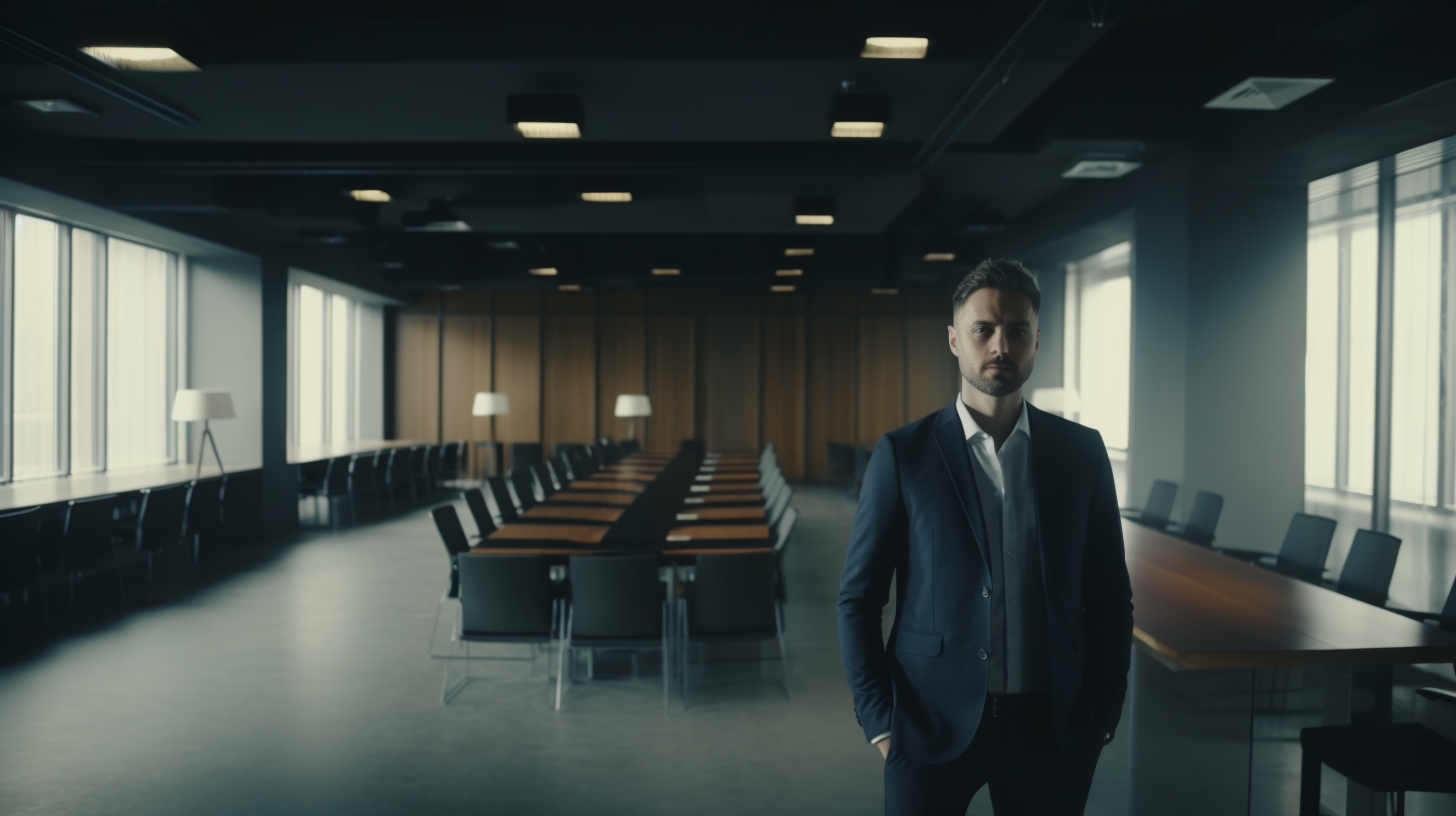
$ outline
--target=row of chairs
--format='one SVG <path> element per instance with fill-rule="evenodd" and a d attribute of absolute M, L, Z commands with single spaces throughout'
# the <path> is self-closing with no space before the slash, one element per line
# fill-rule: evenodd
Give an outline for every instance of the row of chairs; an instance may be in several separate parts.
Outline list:
<path fill-rule="evenodd" d="M 314 522 L 319 522 L 322 501 L 328 504 L 328 523 L 337 531 L 345 507 L 354 523 L 358 523 L 360 502 L 371 510 L 396 509 L 406 501 L 412 506 L 430 499 L 434 492 L 460 476 L 466 461 L 466 442 L 452 441 L 442 445 L 432 444 L 357 453 L 303 464 L 299 473 L 299 495 L 312 499 Z"/>
<path fill-rule="evenodd" d="M 225 545 L 230 519 L 246 517 L 249 488 L 246 478 L 224 476 L 170 486 L 143 489 L 135 496 L 113 494 L 69 501 L 62 505 L 31 507 L 0 514 L 0 594 L 7 609 L 28 609 L 39 604 L 47 630 L 50 626 L 50 593 L 65 589 L 69 617 L 74 620 L 79 596 L 95 585 L 95 579 L 115 575 L 117 598 L 124 604 L 128 599 L 127 572 L 144 571 L 147 593 L 152 592 L 158 562 L 168 561 L 178 571 L 190 570 L 201 561 L 204 551 Z"/>
<path fill-rule="evenodd" d="M 871 451 L 865 448 L 826 441 L 827 455 L 827 471 L 833 479 L 847 483 L 849 487 L 848 493 L 853 498 L 857 498 L 870 459 Z"/>

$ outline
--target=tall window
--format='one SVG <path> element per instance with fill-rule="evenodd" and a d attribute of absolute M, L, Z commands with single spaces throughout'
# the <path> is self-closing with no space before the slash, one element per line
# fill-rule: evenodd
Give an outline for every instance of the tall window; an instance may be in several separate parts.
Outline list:
<path fill-rule="evenodd" d="M 325 292 L 312 286 L 301 284 L 291 287 L 292 331 L 290 370 L 290 438 L 294 444 L 309 445 L 358 439 L 359 304 L 344 296 Z"/>
<path fill-rule="evenodd" d="M 167 409 L 175 384 L 177 258 L 173 254 L 39 217 L 0 211 L 0 250 L 10 254 L 12 298 L 3 311 L 12 329 L 0 351 L 13 373 L 8 403 L 0 412 L 8 421 L 0 448 L 0 477 L 18 480 L 171 462 L 175 457 Z"/>
<path fill-rule="evenodd" d="M 1129 435 L 1131 347 L 1131 286 L 1130 273 L 1131 243 L 1124 242 L 1068 266 L 1066 284 L 1065 370 L 1064 382 L 1073 394 L 1069 417 L 1100 432 L 1108 449 L 1120 495 L 1124 486 Z"/>

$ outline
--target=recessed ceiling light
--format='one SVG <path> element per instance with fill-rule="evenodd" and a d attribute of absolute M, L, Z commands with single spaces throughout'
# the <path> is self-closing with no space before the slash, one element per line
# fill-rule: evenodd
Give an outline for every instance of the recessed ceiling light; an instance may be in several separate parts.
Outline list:
<path fill-rule="evenodd" d="M 54 98 L 50 99 L 40 99 L 16 100 L 17 104 L 45 114 L 96 115 L 96 112 L 82 106 L 70 100 L 62 98 Z"/>
<path fill-rule="evenodd" d="M 580 291 L 582 287 L 578 284 L 562 284 L 558 286 L 558 291 Z"/>
<path fill-rule="evenodd" d="M 896 288 L 871 288 L 871 294 L 876 295 L 898 295 L 900 291 Z"/>
<path fill-rule="evenodd" d="M 357 201 L 372 203 L 383 203 L 391 201 L 391 197 L 387 192 L 380 190 L 350 190 L 349 195 Z"/>
<path fill-rule="evenodd" d="M 780 293 L 794 292 L 796 288 L 794 285 L 771 285 L 769 289 L 773 292 Z"/>
<path fill-rule="evenodd" d="M 80 49 L 86 54 L 117 69 L 126 70 L 169 72 L 201 71 L 199 67 L 170 48 L 162 47 L 137 47 L 93 46 Z"/>
<path fill-rule="evenodd" d="M 1278 110 L 1333 82 L 1331 78 L 1261 77 L 1249 77 L 1205 104 L 1204 108 L 1250 110 Z"/>
<path fill-rule="evenodd" d="M 507 96 L 507 119 L 520 134 L 527 138 L 560 139 L 574 139 L 581 137 L 581 126 L 584 120 L 583 109 L 579 98 L 571 94 L 512 94 Z"/>
<path fill-rule="evenodd" d="M 588 202 L 601 203 L 625 203 L 633 201 L 631 192 L 581 192 L 581 200 Z"/>
<path fill-rule="evenodd" d="M 652 268 L 651 273 L 655 276 L 676 276 L 680 275 L 680 269 L 674 268 Z"/>
<path fill-rule="evenodd" d="M 813 256 L 816 251 L 812 248 L 786 248 L 784 252 L 785 256 L 790 257 L 804 257 Z"/>
<path fill-rule="evenodd" d="M 929 252 L 924 255 L 923 261 L 928 262 L 953 262 L 956 258 L 955 253 L 943 252 Z"/>
<path fill-rule="evenodd" d="M 829 215 L 796 214 L 795 219 L 795 223 L 799 225 L 833 225 L 835 216 Z"/>
<path fill-rule="evenodd" d="M 544 267 L 542 268 L 532 268 L 528 270 L 530 275 L 537 276 L 555 276 L 558 274 L 558 270 L 553 267 Z"/>
<path fill-rule="evenodd" d="M 802 196 L 796 198 L 794 207 L 795 217 L 795 223 L 801 225 L 830 225 L 834 224 L 835 200 L 832 196 Z"/>
<path fill-rule="evenodd" d="M 867 37 L 860 57 L 867 58 L 900 59 L 920 59 L 925 58 L 929 42 L 927 38 L 905 37 Z"/>
<path fill-rule="evenodd" d="M 802 269 L 777 269 L 774 274 L 778 277 L 796 277 L 803 276 L 804 272 Z"/>
<path fill-rule="evenodd" d="M 515 129 L 526 138 L 555 139 L 573 139 L 580 138 L 580 130 L 578 124 L 571 122 L 520 122 L 515 124 Z"/>
<path fill-rule="evenodd" d="M 850 121 L 836 121 L 831 124 L 831 137 L 838 138 L 879 138 L 883 135 L 885 123 L 873 121 L 860 122 Z"/>
<path fill-rule="evenodd" d="M 1089 159 L 1079 161 L 1071 168 L 1061 175 L 1065 178 L 1096 179 L 1114 179 L 1119 178 L 1141 167 L 1141 162 L 1117 160 Z"/>

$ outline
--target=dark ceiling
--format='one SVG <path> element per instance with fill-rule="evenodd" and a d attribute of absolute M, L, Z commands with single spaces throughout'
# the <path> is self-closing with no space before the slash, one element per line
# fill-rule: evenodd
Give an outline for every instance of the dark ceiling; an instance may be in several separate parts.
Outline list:
<path fill-rule="evenodd" d="M 927 250 L 974 254 L 988 227 L 1015 231 L 1071 187 L 1106 182 L 1062 179 L 1061 173 L 1084 156 L 1149 161 L 1180 145 L 1198 144 L 1223 177 L 1265 183 L 1299 183 L 1456 130 L 1456 50 L 1449 46 L 1456 4 L 1426 0 L 1356 0 L 869 2 L 532 3 L 234 2 L 48 0 L 0 8 L 0 100 L 66 97 L 99 115 L 45 115 L 13 104 L 0 105 L 0 173 L 206 238 L 390 292 L 446 287 L 763 288 L 785 264 L 784 247 L 814 246 L 796 283 L 810 289 L 938 286 L 948 267 L 920 260 Z M 524 141 L 505 120 L 508 94 L 574 93 L 584 106 L 583 138 L 572 141 Z M 1204 110 L 1203 102 L 1252 75 L 1335 77 L 1329 86 L 1275 113 Z M 881 140 L 830 139 L 828 105 L 843 90 L 890 96 L 892 117 Z M 118 72 L 79 54 L 79 46 L 170 45 L 203 69 L 196 74 Z M 861 44 L 872 35 L 929 37 L 924 60 L 861 59 Z M 473 230 L 457 234 L 407 232 L 402 225 L 433 204 L 452 208 Z M 837 207 L 833 226 L 795 226 L 795 199 L 831 195 Z M 590 189 L 632 191 L 629 204 L 585 204 L 578 193 Z M 386 189 L 393 202 L 364 205 L 344 195 L 354 188 Z M 559 268 L 556 280 L 528 276 L 537 265 Z M 653 278 L 652 267 L 680 268 L 677 278 Z"/>

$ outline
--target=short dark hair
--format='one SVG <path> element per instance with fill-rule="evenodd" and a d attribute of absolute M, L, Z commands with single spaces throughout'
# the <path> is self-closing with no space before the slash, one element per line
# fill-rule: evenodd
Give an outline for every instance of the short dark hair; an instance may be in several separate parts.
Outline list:
<path fill-rule="evenodd" d="M 1035 275 L 1018 260 L 1003 258 L 988 258 L 980 263 L 960 281 L 953 296 L 952 320 L 967 299 L 976 291 L 987 288 L 1016 292 L 1027 296 L 1035 313 L 1039 314 L 1041 298 Z"/>

